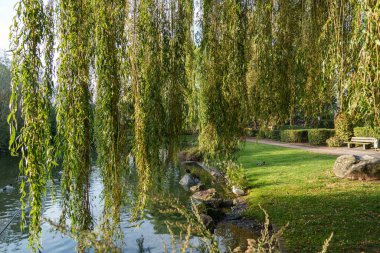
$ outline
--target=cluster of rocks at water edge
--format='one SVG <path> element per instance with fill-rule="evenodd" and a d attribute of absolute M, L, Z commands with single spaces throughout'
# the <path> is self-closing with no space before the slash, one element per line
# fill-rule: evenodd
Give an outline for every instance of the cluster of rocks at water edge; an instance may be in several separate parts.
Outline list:
<path fill-rule="evenodd" d="M 186 189 L 193 193 L 191 197 L 192 201 L 197 205 L 197 208 L 200 213 L 200 217 L 203 223 L 206 227 L 212 231 L 215 227 L 218 222 L 224 221 L 228 221 L 246 220 L 242 217 L 242 213 L 246 210 L 247 206 L 243 198 L 239 197 L 232 200 L 230 199 L 223 199 L 218 193 L 215 188 L 211 188 L 207 189 L 206 187 L 197 176 L 193 174 L 188 170 L 187 170 L 185 175 L 182 178 L 179 183 Z M 215 173 L 209 173 L 213 176 L 215 176 Z"/>

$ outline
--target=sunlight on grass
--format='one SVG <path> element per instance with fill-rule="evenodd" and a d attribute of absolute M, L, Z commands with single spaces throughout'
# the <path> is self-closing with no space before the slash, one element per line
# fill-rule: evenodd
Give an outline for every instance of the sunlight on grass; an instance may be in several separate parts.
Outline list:
<path fill-rule="evenodd" d="M 343 180 L 336 178 L 332 172 L 332 168 L 336 157 L 327 155 L 316 154 L 300 150 L 253 143 L 246 143 L 241 152 L 240 161 L 246 169 L 247 177 L 252 188 L 248 197 L 250 207 L 246 214 L 255 217 L 263 218 L 260 210 L 256 205 L 261 204 L 268 212 L 273 223 L 280 227 L 289 222 L 289 226 L 285 232 L 284 237 L 286 247 L 289 252 L 317 252 L 321 244 L 334 231 L 334 235 L 329 248 L 329 252 L 359 252 L 363 250 L 367 252 L 376 252 L 380 245 L 380 183 Z M 265 166 L 256 165 L 265 160 Z"/>

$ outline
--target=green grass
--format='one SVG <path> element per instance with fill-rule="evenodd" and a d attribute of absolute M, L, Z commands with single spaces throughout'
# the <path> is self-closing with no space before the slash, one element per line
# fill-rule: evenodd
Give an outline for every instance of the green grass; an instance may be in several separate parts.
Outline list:
<path fill-rule="evenodd" d="M 247 215 L 257 218 L 262 219 L 263 215 L 258 206 L 259 204 L 268 211 L 272 223 L 279 227 L 289 223 L 283 238 L 287 252 L 319 252 L 325 239 L 334 231 L 334 236 L 330 244 L 329 252 L 380 252 L 380 182 L 364 182 L 339 179 L 334 176 L 332 169 L 336 157 L 327 155 L 316 154 L 299 150 L 247 142 L 243 147 L 239 161 L 244 165 L 251 189 L 247 198 L 249 205 Z M 266 165 L 257 167 L 256 163 L 265 161 Z"/>

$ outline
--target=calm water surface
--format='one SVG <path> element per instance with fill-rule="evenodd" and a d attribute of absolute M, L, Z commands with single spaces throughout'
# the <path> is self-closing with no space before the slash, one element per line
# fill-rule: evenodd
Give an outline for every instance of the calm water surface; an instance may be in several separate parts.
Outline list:
<path fill-rule="evenodd" d="M 20 205 L 18 189 L 19 185 L 17 178 L 19 174 L 18 165 L 18 159 L 4 155 L 0 155 L 0 187 L 10 184 L 15 185 L 15 191 L 8 193 L 0 191 L 0 232 L 13 217 L 15 217 L 4 233 L 0 235 L 0 252 L 29 252 L 28 246 L 28 236 L 27 231 L 20 232 L 20 218 L 19 211 Z M 152 207 L 148 205 L 143 218 L 139 221 L 135 223 L 130 223 L 130 205 L 126 205 L 121 211 L 121 221 L 120 226 L 124 234 L 124 252 L 138 252 L 138 247 L 136 240 L 142 237 L 144 238 L 144 247 L 147 252 L 164 252 L 163 243 L 170 246 L 170 236 L 166 227 L 165 221 L 178 221 L 178 217 L 164 216 Z M 74 240 L 64 235 L 57 231 L 47 222 L 42 222 L 42 252 L 75 252 L 77 244 Z M 178 182 L 185 173 L 185 167 L 168 169 L 159 182 L 162 191 L 179 199 L 182 204 L 189 207 L 191 193 L 182 188 Z M 233 248 L 242 243 L 248 238 L 252 238 L 255 235 L 249 231 L 243 231 L 231 225 L 224 224 L 218 227 L 215 232 L 215 238 L 220 244 L 221 251 L 227 251 L 228 248 Z M 96 167 L 93 167 L 93 172 L 91 176 L 90 201 L 91 213 L 94 220 L 95 226 L 99 224 L 103 209 L 103 202 L 102 197 L 103 186 L 99 171 Z M 52 200 L 51 193 L 48 191 L 46 199 L 44 202 L 43 217 L 57 222 L 61 214 L 61 210 L 60 203 L 61 197 L 59 185 L 56 186 L 56 201 Z M 192 167 L 192 169 L 197 171 L 201 176 L 203 182 L 207 185 L 211 185 L 211 179 L 208 174 L 197 168 Z M 53 171 L 53 178 L 59 179 L 58 171 Z M 197 244 L 198 238 L 192 237 L 192 244 Z M 216 186 L 222 192 L 221 186 Z M 137 224 L 142 224 L 139 226 L 133 226 Z"/>

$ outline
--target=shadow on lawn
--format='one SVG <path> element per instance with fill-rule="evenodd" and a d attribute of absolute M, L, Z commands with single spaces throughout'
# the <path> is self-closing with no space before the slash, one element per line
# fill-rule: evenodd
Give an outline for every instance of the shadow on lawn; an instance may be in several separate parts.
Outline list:
<path fill-rule="evenodd" d="M 302 194 L 302 191 L 296 195 L 289 194 L 285 191 L 273 192 L 268 192 L 264 195 L 258 196 L 255 194 L 253 189 L 251 194 L 248 198 L 251 209 L 247 212 L 254 217 L 262 217 L 259 209 L 256 205 L 261 204 L 263 208 L 267 210 L 271 218 L 271 221 L 278 226 L 282 226 L 289 222 L 289 226 L 285 232 L 284 238 L 286 242 L 288 252 L 317 252 L 320 250 L 324 240 L 333 232 L 335 233 L 329 248 L 329 252 L 380 252 L 380 192 L 375 189 L 371 191 L 366 191 L 363 189 L 350 189 L 345 192 L 335 193 L 333 191 L 320 194 Z"/>

